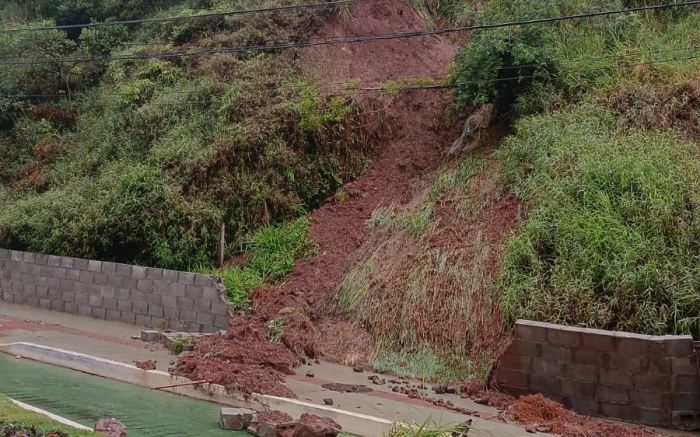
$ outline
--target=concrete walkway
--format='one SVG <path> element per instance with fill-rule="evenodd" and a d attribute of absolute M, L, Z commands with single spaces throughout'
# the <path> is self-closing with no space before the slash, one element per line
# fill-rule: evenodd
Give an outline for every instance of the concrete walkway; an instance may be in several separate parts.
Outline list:
<path fill-rule="evenodd" d="M 157 362 L 157 369 L 166 371 L 176 357 L 159 344 L 148 344 L 138 340 L 132 340 L 131 335 L 139 335 L 143 328 L 132 325 L 36 308 L 4 303 L 0 303 L 0 343 L 29 342 L 73 351 L 131 364 L 135 361 L 153 360 Z"/>

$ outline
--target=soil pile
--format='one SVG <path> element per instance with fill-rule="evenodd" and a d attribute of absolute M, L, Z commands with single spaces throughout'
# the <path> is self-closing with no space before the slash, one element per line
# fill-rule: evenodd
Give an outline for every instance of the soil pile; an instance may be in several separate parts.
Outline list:
<path fill-rule="evenodd" d="M 330 312 L 333 291 L 354 259 L 353 255 L 368 238 L 365 222 L 376 207 L 398 202 L 406 202 L 413 197 L 411 189 L 415 182 L 435 169 L 445 148 L 458 135 L 458 128 L 447 129 L 445 110 L 451 96 L 446 91 L 426 90 L 409 90 L 394 96 L 363 94 L 354 98 L 365 113 L 367 131 L 377 144 L 376 159 L 367 174 L 341 188 L 347 197 L 341 202 L 331 199 L 311 214 L 310 238 L 319 245 L 319 255 L 298 264 L 281 285 L 256 290 L 252 297 L 253 314 L 235 316 L 226 338 L 211 337 L 198 341 L 193 353 L 179 360 L 172 372 L 196 380 L 206 379 L 234 389 L 289 396 L 288 389 L 281 384 L 284 374 L 306 357 L 324 356 L 328 359 L 348 363 L 365 361 L 371 351 L 371 338 L 341 316 Z M 441 76 L 447 73 L 454 47 L 448 40 L 435 36 L 424 37 L 319 47 L 302 51 L 301 60 L 306 74 L 317 79 L 321 87 L 342 81 L 358 80 L 365 85 L 407 76 Z M 426 24 L 414 13 L 408 2 L 397 0 L 375 1 L 368 0 L 354 2 L 348 14 L 329 19 L 313 38 L 327 38 L 427 29 Z M 283 327 L 276 343 L 268 342 L 268 323 L 273 320 Z"/>

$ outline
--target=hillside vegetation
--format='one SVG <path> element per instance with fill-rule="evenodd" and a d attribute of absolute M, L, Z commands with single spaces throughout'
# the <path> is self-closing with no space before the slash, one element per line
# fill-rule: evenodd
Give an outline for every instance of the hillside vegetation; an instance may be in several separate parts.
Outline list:
<path fill-rule="evenodd" d="M 303 38 L 324 14 L 336 13 L 329 8 L 267 15 L 211 17 L 206 19 L 64 31 L 1 33 L 0 56 L 4 59 L 36 59 L 49 63 L 5 66 L 0 82 L 2 116 L 0 140 L 0 246 L 46 253 L 119 261 L 179 269 L 211 267 L 215 258 L 220 225 L 225 223 L 229 254 L 248 248 L 253 232 L 265 226 L 298 219 L 343 183 L 365 170 L 371 150 L 359 133 L 357 113 L 349 100 L 323 95 L 300 74 L 293 53 L 250 52 L 156 59 L 76 63 L 57 62 L 64 57 L 123 56 L 229 46 L 259 45 Z M 186 16 L 232 9 L 228 2 L 206 1 L 132 2 L 128 1 L 66 2 L 2 2 L 3 28 L 36 27 L 148 16 Z M 238 1 L 236 8 L 260 7 L 258 2 Z"/>
<path fill-rule="evenodd" d="M 484 103 L 495 102 L 500 120 L 489 134 L 476 139 L 478 151 L 446 165 L 409 209 L 376 210 L 367 225 L 377 230 L 364 260 L 355 265 L 338 289 L 338 300 L 373 337 L 375 345 L 374 367 L 443 380 L 485 371 L 500 349 L 507 330 L 517 318 L 653 334 L 700 334 L 700 136 L 700 64 L 695 51 L 700 12 L 678 8 L 670 10 L 477 31 L 456 57 L 450 80 L 456 91 L 456 110 L 464 115 Z M 490 0 L 476 17 L 478 23 L 493 23 L 639 6 L 637 2 Z M 452 22 L 455 17 L 433 8 L 435 21 Z M 514 125 L 515 132 L 501 141 L 507 125 Z"/>

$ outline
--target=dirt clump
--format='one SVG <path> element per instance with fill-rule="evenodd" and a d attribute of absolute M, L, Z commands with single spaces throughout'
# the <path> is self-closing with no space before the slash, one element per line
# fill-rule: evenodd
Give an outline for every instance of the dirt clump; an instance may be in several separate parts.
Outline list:
<path fill-rule="evenodd" d="M 150 360 L 142 361 L 134 361 L 134 365 L 138 368 L 144 370 L 155 370 L 157 367 L 157 362 L 149 359 Z"/>
<path fill-rule="evenodd" d="M 508 406 L 504 412 L 504 416 L 527 426 L 542 427 L 550 428 L 552 433 L 561 435 L 565 437 L 640 437 L 661 436 L 657 432 L 641 427 L 624 426 L 588 416 L 579 415 L 565 408 L 561 404 L 537 394 L 533 395 L 522 396 Z"/>
<path fill-rule="evenodd" d="M 338 392 L 355 393 L 365 393 L 372 392 L 372 389 L 364 385 L 356 384 L 333 383 L 322 384 L 322 388 L 329 390 Z"/>

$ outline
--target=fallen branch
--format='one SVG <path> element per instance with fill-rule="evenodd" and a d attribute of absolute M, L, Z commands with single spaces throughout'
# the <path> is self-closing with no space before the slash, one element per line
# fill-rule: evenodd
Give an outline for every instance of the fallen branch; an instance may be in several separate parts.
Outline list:
<path fill-rule="evenodd" d="M 185 386 L 196 385 L 207 383 L 211 383 L 211 381 L 207 380 L 199 380 L 201 381 L 197 381 L 185 383 L 176 384 L 164 386 L 154 387 L 150 388 L 153 390 L 158 390 L 172 388 Z"/>

